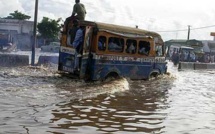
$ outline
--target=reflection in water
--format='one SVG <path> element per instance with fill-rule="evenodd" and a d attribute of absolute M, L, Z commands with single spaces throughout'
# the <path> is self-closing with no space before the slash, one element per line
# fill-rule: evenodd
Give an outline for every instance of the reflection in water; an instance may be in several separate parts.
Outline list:
<path fill-rule="evenodd" d="M 56 128 L 71 129 L 71 132 L 75 133 L 76 132 L 82 133 L 86 133 L 85 127 L 92 133 L 103 132 L 121 132 L 125 131 L 130 132 L 161 132 L 161 129 L 165 127 L 161 124 L 166 117 L 166 113 L 162 110 L 166 109 L 166 104 L 165 93 L 167 90 L 162 91 L 156 90 L 147 92 L 147 87 L 140 90 L 134 88 L 133 90 L 121 93 L 117 93 L 114 95 L 101 95 L 96 98 L 92 99 L 77 100 L 66 103 L 60 103 L 57 105 L 59 108 L 53 111 L 54 118 L 52 119 L 52 123 L 56 124 Z M 151 87 L 153 85 L 149 84 L 147 85 Z"/>
<path fill-rule="evenodd" d="M 27 67 L 21 68 L 1 68 L 0 71 L 0 124 L 0 133 L 19 133 L 36 134 L 40 133 L 67 134 L 73 133 L 82 134 L 97 134 L 112 133 L 117 134 L 142 133 L 166 133 L 170 134 L 193 133 L 197 134 L 208 133 L 213 133 L 215 130 L 215 106 L 213 105 L 215 101 L 214 97 L 215 93 L 214 82 L 214 71 L 186 71 L 178 72 L 176 67 L 173 67 L 170 63 L 169 68 L 170 75 L 165 75 L 153 80 L 147 81 L 133 81 L 122 79 L 104 83 L 94 82 L 96 83 L 85 83 L 80 80 L 73 80 L 61 76 L 51 69 L 43 68 L 31 68 Z"/>

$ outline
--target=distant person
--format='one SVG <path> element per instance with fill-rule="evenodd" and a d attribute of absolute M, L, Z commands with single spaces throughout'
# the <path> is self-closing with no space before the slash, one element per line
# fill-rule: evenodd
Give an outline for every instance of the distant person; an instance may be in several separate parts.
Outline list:
<path fill-rule="evenodd" d="M 175 49 L 172 56 L 172 63 L 173 61 L 174 65 L 177 65 L 179 62 L 179 58 L 180 60 L 178 50 Z"/>
<path fill-rule="evenodd" d="M 194 52 L 190 52 L 190 60 L 191 62 L 195 62 L 196 61 L 196 57 Z"/>
<path fill-rule="evenodd" d="M 80 0 L 75 0 L 76 4 L 74 5 L 73 10 L 71 17 L 75 17 L 77 19 L 82 21 L 85 20 L 86 10 L 84 4 L 80 3 Z"/>
<path fill-rule="evenodd" d="M 212 55 L 210 56 L 211 62 L 212 63 L 214 63 L 214 55 Z"/>

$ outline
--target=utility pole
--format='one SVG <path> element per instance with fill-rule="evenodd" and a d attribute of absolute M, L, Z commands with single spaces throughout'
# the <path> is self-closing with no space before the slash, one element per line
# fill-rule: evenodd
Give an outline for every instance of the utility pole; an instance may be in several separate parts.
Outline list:
<path fill-rule="evenodd" d="M 37 27 L 37 22 L 38 8 L 38 0 L 35 0 L 35 8 L 34 21 L 33 36 L 32 51 L 31 61 L 31 65 L 34 66 L 35 64 L 35 50 L 37 39 L 36 35 Z"/>
<path fill-rule="evenodd" d="M 190 36 L 190 27 L 192 26 L 188 25 L 188 33 L 187 40 L 189 40 Z"/>

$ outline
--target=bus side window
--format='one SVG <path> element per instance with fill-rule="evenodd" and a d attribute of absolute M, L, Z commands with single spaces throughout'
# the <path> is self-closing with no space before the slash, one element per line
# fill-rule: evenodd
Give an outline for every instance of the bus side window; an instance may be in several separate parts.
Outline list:
<path fill-rule="evenodd" d="M 110 37 L 108 41 L 108 50 L 112 52 L 123 52 L 124 46 L 124 39 L 120 38 L 112 37 Z"/>
<path fill-rule="evenodd" d="M 138 53 L 142 55 L 147 55 L 148 57 L 150 50 L 150 43 L 147 41 L 140 41 L 139 44 L 139 49 Z"/>
<path fill-rule="evenodd" d="M 135 40 L 128 39 L 126 42 L 126 52 L 131 54 L 135 54 L 136 52 L 137 45 L 137 41 Z"/>
<path fill-rule="evenodd" d="M 98 50 L 103 51 L 105 51 L 106 47 L 106 40 L 107 40 L 105 36 L 99 36 L 98 45 Z"/>

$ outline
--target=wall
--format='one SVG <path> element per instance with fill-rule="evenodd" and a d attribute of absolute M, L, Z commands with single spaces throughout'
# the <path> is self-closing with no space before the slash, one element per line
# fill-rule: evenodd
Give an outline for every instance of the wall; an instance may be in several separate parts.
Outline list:
<path fill-rule="evenodd" d="M 14 40 L 14 41 L 12 42 L 16 44 L 18 49 L 23 50 L 29 50 L 31 49 L 33 33 L 33 25 L 34 25 L 33 21 L 27 21 L 11 19 L 0 19 L 0 32 L 3 33 L 8 33 L 12 36 Z"/>

